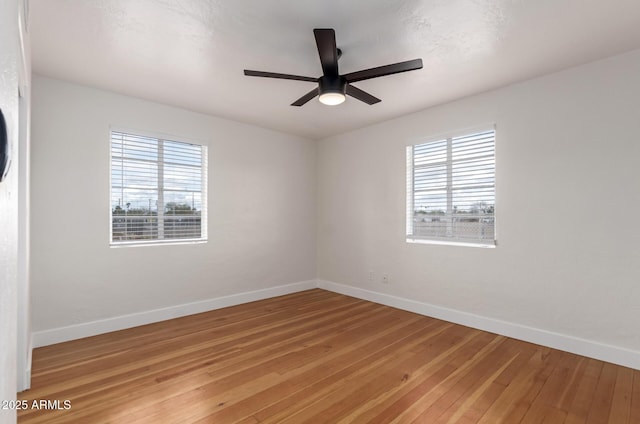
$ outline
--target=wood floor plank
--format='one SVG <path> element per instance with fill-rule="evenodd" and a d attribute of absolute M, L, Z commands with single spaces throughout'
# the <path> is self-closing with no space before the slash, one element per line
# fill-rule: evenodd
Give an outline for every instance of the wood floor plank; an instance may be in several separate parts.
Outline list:
<path fill-rule="evenodd" d="M 549 368 L 550 372 L 545 377 L 539 376 L 542 383 L 540 390 L 531 404 L 527 412 L 521 421 L 521 424 L 530 424 L 548 421 L 557 421 L 558 418 L 551 418 L 560 416 L 559 402 L 560 403 L 568 385 L 569 377 L 573 374 L 571 366 L 579 363 L 575 355 L 563 352 L 554 366 Z M 566 416 L 563 416 L 562 421 L 564 422 Z"/>
<path fill-rule="evenodd" d="M 110 423 L 116 424 L 187 423 L 291 424 L 296 423 L 464 423 L 565 423 L 608 422 L 617 424 L 640 423 L 640 371 L 625 368 L 317 289 L 36 349 L 33 356 L 32 389 L 18 395 L 30 403 L 50 400 L 48 408 L 19 410 L 19 424 Z M 52 409 L 55 400 L 71 402 L 71 409 Z"/>
<path fill-rule="evenodd" d="M 511 352 L 507 345 L 510 340 L 500 343 L 499 348 L 492 352 L 484 358 L 480 358 L 466 374 L 453 384 L 449 386 L 447 391 L 432 405 L 421 413 L 414 421 L 418 423 L 422 422 L 441 423 L 456 422 L 464 413 L 487 389 L 508 366 L 517 358 L 518 354 Z"/>
<path fill-rule="evenodd" d="M 617 374 L 608 422 L 614 423 L 621 422 L 629 422 L 631 411 L 631 397 L 633 393 L 633 370 L 628 368 L 620 367 L 617 370 Z"/>
<path fill-rule="evenodd" d="M 240 370 L 224 379 L 217 379 L 221 373 L 212 376 L 213 382 L 200 388 L 200 395 L 201 403 L 212 405 L 224 404 L 226 412 L 235 403 L 242 401 L 244 397 L 233 392 L 244 380 L 248 384 L 259 375 L 266 372 L 275 373 L 275 377 L 268 379 L 272 386 L 278 384 L 286 378 L 291 378 L 290 375 L 280 378 L 283 374 L 281 367 L 282 357 L 276 357 L 269 361 Z M 320 340 L 320 344 L 305 347 L 294 354 L 307 358 L 308 362 L 325 362 L 328 356 L 332 355 L 331 350 L 336 350 L 331 345 L 340 344 L 339 340 L 344 338 L 343 345 L 347 338 L 353 343 L 357 343 L 359 337 L 369 332 L 374 328 L 380 328 L 383 324 L 392 325 L 395 321 L 384 314 L 370 316 L 376 320 L 366 323 L 370 328 L 365 332 L 361 326 L 351 328 L 345 333 L 340 333 L 328 340 Z M 205 405 L 198 405 L 198 416 L 189 417 L 194 421 L 203 417 L 215 414 L 219 408 L 209 408 Z M 303 364 L 294 358 L 288 350 L 282 352 L 292 370 L 301 368 Z M 250 391 L 252 396 L 271 388 L 268 384 L 265 388 L 256 386 Z M 169 402 L 182 402 L 181 398 L 172 398 Z M 247 372 L 253 373 L 248 374 L 249 378 L 243 379 Z M 127 422 L 136 422 L 129 418 Z M 399 329 L 393 325 L 394 330 Z M 153 411 L 153 406 L 148 409 Z M 143 410 L 142 416 L 146 415 Z M 182 396 L 189 396 L 188 393 Z"/>
<path fill-rule="evenodd" d="M 640 370 L 634 370 L 634 376 L 633 391 L 631 397 L 630 423 L 640 423 Z"/>
<path fill-rule="evenodd" d="M 395 414 L 397 416 L 390 422 L 394 423 L 405 422 L 414 422 L 426 410 L 430 408 L 459 381 L 464 378 L 466 374 L 472 370 L 477 362 L 480 361 L 490 354 L 504 342 L 504 338 L 500 336 L 494 336 L 491 341 L 487 344 L 468 360 L 435 385 L 422 386 L 420 391 L 416 391 L 417 399 L 401 411 L 397 410 Z"/>
<path fill-rule="evenodd" d="M 459 420 L 461 422 L 468 422 L 475 423 L 481 420 L 483 416 L 511 384 L 515 376 L 520 373 L 536 350 L 535 345 L 518 342 L 514 347 L 513 352 L 518 355 L 511 363 L 492 383 L 485 392 L 481 394 L 475 402 L 467 407 Z"/>
<path fill-rule="evenodd" d="M 585 369 L 581 378 L 575 382 L 575 396 L 571 404 L 567 407 L 568 415 L 565 424 L 578 424 L 585 423 L 592 405 L 592 401 L 603 365 L 603 363 L 594 359 L 587 359 Z"/>
<path fill-rule="evenodd" d="M 411 349 L 416 353 L 417 365 L 406 367 L 406 378 L 401 386 L 378 397 L 370 400 L 356 408 L 340 422 L 345 424 L 352 422 L 387 422 L 395 418 L 399 412 L 404 410 L 418 399 L 426 391 L 435 386 L 437 382 L 452 374 L 459 366 L 461 362 L 460 358 L 470 358 L 489 341 L 494 339 L 493 335 L 487 333 L 469 332 L 463 327 L 453 326 L 436 338 L 430 340 L 429 344 L 420 344 L 422 349 Z M 455 334 L 462 335 L 468 333 L 461 338 Z"/>
<path fill-rule="evenodd" d="M 515 375 L 503 393 L 498 397 L 494 403 L 485 413 L 478 422 L 484 424 L 489 424 L 507 422 L 520 422 L 522 418 L 529 408 L 533 398 L 538 394 L 549 368 L 553 366 L 552 356 L 549 354 L 550 350 L 545 348 L 537 348 L 529 358 L 528 362 L 523 366 L 520 372 Z"/>
<path fill-rule="evenodd" d="M 393 334 L 391 338 L 373 346 L 368 346 L 357 352 L 357 356 L 345 361 L 328 373 L 328 377 L 321 378 L 308 382 L 305 388 L 289 396 L 285 396 L 278 402 L 256 413 L 256 417 L 262 422 L 271 422 L 275 423 L 309 407 L 331 393 L 340 390 L 347 378 L 366 373 L 371 365 L 384 362 L 390 355 L 397 355 L 405 350 L 410 350 L 414 346 L 422 342 L 444 338 L 443 333 L 452 326 L 441 322 L 437 322 L 432 326 L 426 328 L 415 334 L 409 343 L 405 341 L 409 338 L 399 339 Z"/>
<path fill-rule="evenodd" d="M 449 423 L 457 423 L 465 414 L 488 390 L 495 382 L 498 376 L 504 372 L 517 358 L 519 354 L 515 354 L 509 359 L 500 361 L 501 366 L 490 374 L 486 373 L 475 378 L 476 382 L 469 382 L 468 388 L 465 393 L 462 393 L 456 402 L 451 404 L 450 408 L 441 415 L 436 422 Z"/>
<path fill-rule="evenodd" d="M 617 374 L 618 366 L 606 363 L 603 366 L 594 395 L 586 424 L 605 423 L 608 421 L 608 417 L 610 413 Z"/>

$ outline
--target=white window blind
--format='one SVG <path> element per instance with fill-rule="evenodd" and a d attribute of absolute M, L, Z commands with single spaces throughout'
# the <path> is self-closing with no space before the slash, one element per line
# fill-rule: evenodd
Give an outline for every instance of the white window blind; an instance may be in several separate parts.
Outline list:
<path fill-rule="evenodd" d="M 495 130 L 490 130 L 456 137 L 449 137 L 407 147 L 407 241 L 427 240 L 456 242 L 485 245 L 495 245 Z"/>
<path fill-rule="evenodd" d="M 206 209 L 207 161 L 206 146 L 175 141 L 159 138 L 111 131 L 111 244 L 128 244 L 206 240 Z"/>

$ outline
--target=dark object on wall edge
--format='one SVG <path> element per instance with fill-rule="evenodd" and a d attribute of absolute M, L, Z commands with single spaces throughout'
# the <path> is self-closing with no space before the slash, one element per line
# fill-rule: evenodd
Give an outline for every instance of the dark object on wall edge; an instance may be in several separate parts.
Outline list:
<path fill-rule="evenodd" d="M 0 110 L 0 182 L 3 181 L 7 174 L 10 166 L 10 160 L 9 141 L 7 133 L 7 128 L 5 119 L 1 109 Z"/>

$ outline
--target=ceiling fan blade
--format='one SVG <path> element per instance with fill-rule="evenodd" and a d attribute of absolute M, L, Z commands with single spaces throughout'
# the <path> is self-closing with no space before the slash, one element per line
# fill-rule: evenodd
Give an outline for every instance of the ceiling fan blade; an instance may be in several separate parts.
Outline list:
<path fill-rule="evenodd" d="M 319 88 L 315 88 L 315 89 L 309 92 L 291 104 L 291 106 L 301 106 L 305 104 L 312 99 L 317 96 L 319 92 Z"/>
<path fill-rule="evenodd" d="M 295 80 L 311 82 L 316 82 L 319 80 L 316 78 L 287 74 L 269 72 L 249 70 L 244 70 L 244 75 L 248 76 L 261 77 L 273 78 L 282 79 Z"/>
<path fill-rule="evenodd" d="M 346 94 L 351 96 L 357 99 L 370 105 L 381 102 L 381 100 L 364 91 L 353 86 L 348 84 L 346 88 Z"/>
<path fill-rule="evenodd" d="M 423 68 L 422 59 L 415 59 L 413 60 L 387 65 L 368 69 L 343 75 L 343 77 L 350 83 L 370 79 L 393 74 L 415 70 Z"/>
<path fill-rule="evenodd" d="M 314 29 L 314 34 L 323 71 L 324 76 L 338 76 L 338 53 L 336 45 L 335 32 L 333 29 Z"/>

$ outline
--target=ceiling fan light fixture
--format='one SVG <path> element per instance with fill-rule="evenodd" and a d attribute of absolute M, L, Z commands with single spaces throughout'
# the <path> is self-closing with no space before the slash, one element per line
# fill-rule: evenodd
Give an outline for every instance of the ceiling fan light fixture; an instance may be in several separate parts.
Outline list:
<path fill-rule="evenodd" d="M 339 92 L 325 92 L 319 96 L 319 101 L 325 105 L 333 106 L 341 104 L 345 101 L 346 97 L 343 93 Z"/>

